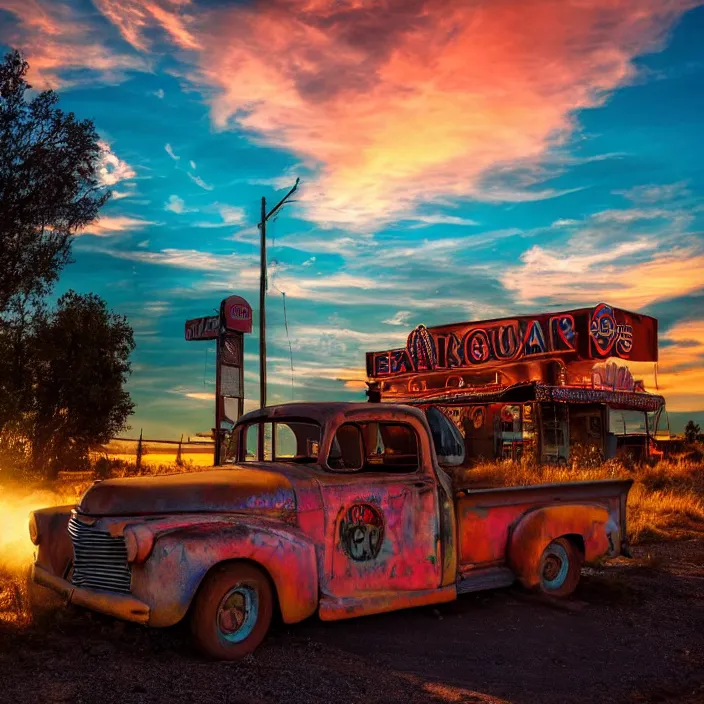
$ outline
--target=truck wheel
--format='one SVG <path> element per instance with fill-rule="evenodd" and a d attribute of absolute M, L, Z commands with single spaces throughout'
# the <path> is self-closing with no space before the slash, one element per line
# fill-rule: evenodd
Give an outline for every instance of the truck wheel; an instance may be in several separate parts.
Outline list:
<path fill-rule="evenodd" d="M 577 547 L 567 538 L 558 538 L 550 543 L 544 551 L 539 564 L 540 591 L 546 595 L 560 597 L 567 596 L 574 592 L 579 581 L 581 573 L 582 559 L 581 554 Z"/>
<path fill-rule="evenodd" d="M 213 658 L 223 660 L 237 660 L 254 651 L 261 643 L 268 632 L 272 617 L 273 605 L 272 587 L 266 574 L 254 565 L 243 563 L 231 563 L 217 567 L 207 575 L 196 597 L 191 613 L 191 630 L 197 647 L 205 654 Z"/>

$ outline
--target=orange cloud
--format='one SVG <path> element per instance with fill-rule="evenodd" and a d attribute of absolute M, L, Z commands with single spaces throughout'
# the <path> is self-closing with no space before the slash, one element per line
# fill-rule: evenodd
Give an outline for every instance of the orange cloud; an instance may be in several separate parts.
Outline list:
<path fill-rule="evenodd" d="M 201 31 L 210 38 L 200 54 L 200 71 L 194 79 L 212 87 L 212 118 L 222 128 L 232 121 L 264 138 L 268 143 L 290 150 L 320 171 L 314 191 L 300 194 L 309 216 L 317 221 L 351 226 L 387 220 L 411 211 L 418 202 L 450 197 L 482 197 L 482 180 L 495 169 L 513 163 L 533 164 L 567 136 L 574 127 L 573 111 L 601 104 L 609 92 L 634 77 L 633 57 L 660 47 L 669 28 L 685 10 L 698 4 L 697 0 L 595 0 L 588 2 L 497 0 L 462 3 L 450 0 L 391 0 L 382 4 L 368 0 L 271 0 L 265 3 L 216 10 L 204 18 Z"/>
<path fill-rule="evenodd" d="M 98 236 L 108 236 L 115 233 L 126 232 L 132 232 L 154 224 L 153 222 L 128 216 L 120 215 L 111 216 L 107 215 L 102 215 L 94 222 L 89 225 L 77 234 L 81 235 L 90 234 Z"/>
<path fill-rule="evenodd" d="M 653 302 L 690 294 L 703 289 L 704 253 L 700 247 L 678 248 L 664 252 L 654 252 L 659 244 L 655 240 L 644 239 L 616 244 L 612 248 L 592 253 L 580 253 L 580 239 L 576 238 L 568 243 L 564 249 L 551 251 L 536 245 L 521 256 L 521 266 L 508 268 L 500 280 L 508 290 L 515 292 L 520 303 L 531 304 L 543 299 L 561 300 L 566 303 L 583 303 L 587 301 L 608 300 L 621 307 L 639 309 Z M 624 257 L 645 253 L 651 254 L 647 260 L 629 264 L 623 261 Z"/>
<path fill-rule="evenodd" d="M 151 44 L 146 34 L 155 26 L 163 30 L 176 45 L 185 49 L 199 49 L 199 43 L 187 27 L 192 20 L 190 17 L 179 12 L 177 7 L 189 5 L 190 0 L 182 0 L 175 2 L 168 0 L 164 2 L 136 0 L 93 0 L 96 6 L 119 30 L 124 39 L 136 49 L 148 52 Z"/>
<path fill-rule="evenodd" d="M 0 9 L 9 13 L 16 19 L 14 24 L 7 23 L 0 34 L 1 43 L 23 49 L 30 63 L 30 81 L 35 88 L 39 89 L 67 87 L 76 81 L 66 77 L 65 71 L 75 69 L 85 69 L 105 81 L 117 80 L 127 70 L 147 70 L 148 62 L 142 57 L 115 51 L 106 46 L 98 28 L 82 17 L 68 5 L 50 0 L 0 0 Z"/>
<path fill-rule="evenodd" d="M 704 319 L 678 323 L 661 338 L 671 344 L 660 348 L 657 379 L 657 390 L 665 396 L 668 410 L 678 412 L 696 411 L 704 407 Z M 630 363 L 629 366 L 634 374 L 647 379 L 652 378 L 654 383 L 652 364 Z M 654 384 L 649 384 L 650 390 L 654 390 Z"/>
<path fill-rule="evenodd" d="M 279 0 L 198 8 L 191 0 L 94 0 L 94 4 L 136 51 L 149 52 L 158 38 L 187 51 L 181 57 L 197 66 L 188 75 L 207 92 L 215 125 L 223 128 L 233 121 L 269 144 L 289 150 L 317 172 L 316 182 L 301 191 L 300 201 L 308 217 L 319 222 L 362 228 L 411 214 L 418 203 L 468 197 L 492 200 L 520 200 L 560 196 L 549 188 L 531 192 L 532 172 L 550 149 L 564 142 L 574 128 L 574 111 L 602 104 L 609 93 L 634 77 L 633 58 L 661 47 L 668 31 L 681 14 L 703 0 L 595 0 L 572 2 L 561 0 L 481 0 L 470 3 L 445 0 Z M 17 16 L 40 85 L 59 85 L 63 68 L 89 67 L 102 74 L 148 66 L 144 57 L 118 53 L 91 39 L 99 25 L 78 16 L 66 5 L 48 0 L 0 0 L 0 6 Z M 487 180 L 518 165 L 524 174 L 519 191 Z"/>

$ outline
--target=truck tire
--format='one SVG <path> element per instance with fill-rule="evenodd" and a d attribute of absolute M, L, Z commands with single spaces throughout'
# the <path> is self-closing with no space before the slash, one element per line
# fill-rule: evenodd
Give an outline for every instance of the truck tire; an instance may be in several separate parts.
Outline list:
<path fill-rule="evenodd" d="M 567 538 L 562 537 L 552 541 L 545 549 L 541 557 L 539 568 L 539 575 L 540 579 L 539 590 L 547 596 L 564 597 L 573 593 L 577 586 L 581 575 L 582 556 L 578 548 Z"/>
<path fill-rule="evenodd" d="M 220 660 L 237 660 L 254 651 L 264 639 L 270 627 L 274 603 L 272 587 L 268 576 L 256 566 L 245 562 L 232 562 L 215 567 L 205 578 L 198 592 L 191 610 L 191 631 L 197 647 L 209 657 Z"/>

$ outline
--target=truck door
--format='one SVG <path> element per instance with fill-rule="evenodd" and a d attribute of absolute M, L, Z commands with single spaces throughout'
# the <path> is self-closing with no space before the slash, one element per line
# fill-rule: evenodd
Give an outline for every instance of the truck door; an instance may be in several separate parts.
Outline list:
<path fill-rule="evenodd" d="M 320 482 L 326 517 L 325 574 L 322 580 L 324 592 L 334 597 L 357 596 L 372 592 L 431 589 L 440 586 L 441 564 L 436 480 L 432 468 L 422 466 L 419 439 L 413 427 L 405 423 L 366 422 L 342 424 L 337 431 L 327 464 L 333 470 Z"/>

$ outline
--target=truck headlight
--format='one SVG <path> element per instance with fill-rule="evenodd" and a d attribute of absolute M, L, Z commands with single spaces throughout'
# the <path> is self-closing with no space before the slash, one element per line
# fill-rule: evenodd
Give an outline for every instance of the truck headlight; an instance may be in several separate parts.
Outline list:
<path fill-rule="evenodd" d="M 31 511 L 29 515 L 29 520 L 28 524 L 30 540 L 35 545 L 39 545 L 40 541 L 40 537 L 38 523 L 36 517 L 35 512 Z"/>
<path fill-rule="evenodd" d="M 127 560 L 131 563 L 141 563 L 145 561 L 151 552 L 154 541 L 154 536 L 150 529 L 145 525 L 139 524 L 125 528 L 123 535 L 127 551 Z"/>

